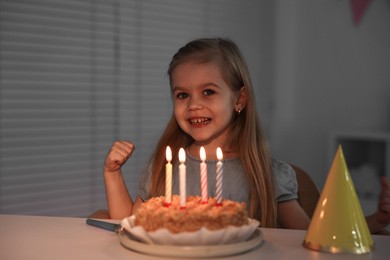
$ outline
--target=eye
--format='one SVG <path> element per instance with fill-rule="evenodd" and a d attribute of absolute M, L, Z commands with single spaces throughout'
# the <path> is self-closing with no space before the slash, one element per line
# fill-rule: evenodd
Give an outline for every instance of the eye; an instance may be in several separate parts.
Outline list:
<path fill-rule="evenodd" d="M 180 92 L 176 94 L 176 98 L 179 99 L 184 99 L 188 97 L 188 94 L 184 92 Z"/>
<path fill-rule="evenodd" d="M 215 91 L 211 89 L 207 89 L 203 91 L 203 93 L 205 96 L 209 96 L 215 94 Z"/>

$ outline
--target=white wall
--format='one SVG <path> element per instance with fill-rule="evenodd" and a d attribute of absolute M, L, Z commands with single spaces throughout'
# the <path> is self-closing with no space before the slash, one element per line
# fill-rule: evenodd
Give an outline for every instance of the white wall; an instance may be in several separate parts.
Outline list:
<path fill-rule="evenodd" d="M 298 164 L 309 172 L 319 187 L 322 187 L 331 165 L 328 159 L 329 134 L 335 131 L 385 131 L 390 132 L 390 1 L 379 0 L 371 2 L 359 26 L 354 25 L 349 1 L 277 1 L 276 7 L 275 38 L 274 85 L 272 96 L 271 126 L 268 134 L 274 156 L 286 161 Z"/>

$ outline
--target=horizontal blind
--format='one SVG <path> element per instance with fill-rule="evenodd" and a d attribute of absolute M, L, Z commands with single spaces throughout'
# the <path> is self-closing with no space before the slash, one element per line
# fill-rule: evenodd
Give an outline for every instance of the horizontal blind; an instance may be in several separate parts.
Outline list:
<path fill-rule="evenodd" d="M 117 106 L 118 94 L 119 58 L 116 52 L 118 48 L 118 22 L 114 14 L 119 8 L 117 1 L 41 1 L 1 1 L 1 191 L 1 212 L 52 215 L 85 215 L 104 201 L 103 181 L 101 177 L 101 167 L 104 157 L 102 152 L 112 140 L 117 132 L 119 111 Z"/>
<path fill-rule="evenodd" d="M 117 139 L 130 139 L 136 144 L 136 151 L 124 168 L 125 179 L 132 196 L 136 196 L 139 175 L 167 121 L 172 111 L 166 70 L 171 57 L 180 46 L 192 38 L 203 36 L 228 36 L 255 49 L 260 40 L 253 35 L 260 5 L 255 1 L 190 1 L 172 0 L 166 1 L 92 0 L 0 0 L 0 214 L 27 214 L 73 216 L 85 216 L 98 208 L 106 207 L 102 169 L 104 159 L 113 141 Z"/>

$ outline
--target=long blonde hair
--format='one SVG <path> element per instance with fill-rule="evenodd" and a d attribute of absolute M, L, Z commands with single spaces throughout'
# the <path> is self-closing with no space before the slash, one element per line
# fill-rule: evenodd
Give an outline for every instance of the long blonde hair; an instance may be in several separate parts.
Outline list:
<path fill-rule="evenodd" d="M 246 63 L 236 44 L 230 40 L 218 38 L 205 38 L 192 41 L 183 46 L 173 57 L 169 65 L 168 74 L 171 82 L 172 80 L 172 72 L 178 65 L 189 61 L 201 63 L 206 63 L 212 61 L 219 61 L 224 79 L 236 94 L 244 86 L 247 96 L 247 101 L 245 109 L 238 115 L 233 118 L 232 127 L 232 145 L 237 148 L 241 162 L 246 172 L 249 188 L 249 199 L 248 212 L 250 217 L 258 219 L 262 224 L 263 227 L 276 227 L 277 219 L 276 200 L 275 196 L 271 160 L 267 143 L 260 125 L 256 110 L 253 88 Z M 164 194 L 165 186 L 165 148 L 168 144 L 172 148 L 173 159 L 175 162 L 180 147 L 188 147 L 194 142 L 193 138 L 180 129 L 173 113 L 157 145 L 154 153 L 151 159 L 152 163 L 152 173 L 151 182 L 149 190 L 150 196 L 160 196 Z"/>

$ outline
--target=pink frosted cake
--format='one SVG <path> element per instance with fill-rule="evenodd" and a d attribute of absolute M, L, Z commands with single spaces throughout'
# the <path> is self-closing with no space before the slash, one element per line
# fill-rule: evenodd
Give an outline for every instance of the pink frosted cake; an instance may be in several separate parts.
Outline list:
<path fill-rule="evenodd" d="M 147 231 L 154 231 L 161 228 L 165 228 L 174 233 L 178 233 L 186 231 L 192 232 L 200 229 L 204 227 L 210 230 L 215 230 L 222 229 L 230 225 L 239 227 L 248 224 L 248 220 L 247 216 L 245 203 L 241 203 L 228 200 L 224 200 L 222 205 L 216 205 L 216 199 L 212 198 L 208 198 L 208 203 L 202 204 L 202 198 L 198 196 L 191 196 L 187 197 L 185 210 L 180 208 L 180 196 L 172 196 L 172 204 L 168 207 L 164 206 L 165 201 L 165 197 L 155 197 L 143 203 L 135 213 L 135 226 L 142 226 Z"/>

